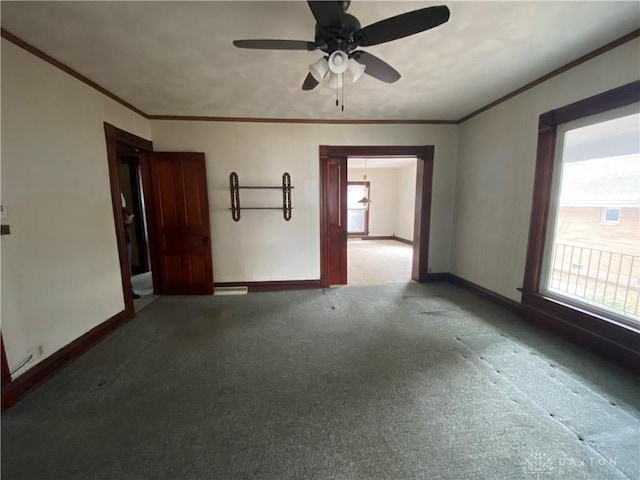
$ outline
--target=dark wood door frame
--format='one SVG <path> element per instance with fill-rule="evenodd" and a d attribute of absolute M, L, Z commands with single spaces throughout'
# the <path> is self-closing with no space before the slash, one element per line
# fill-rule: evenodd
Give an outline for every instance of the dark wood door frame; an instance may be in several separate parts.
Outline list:
<path fill-rule="evenodd" d="M 3 338 L 0 331 L 0 344 L 1 350 L 0 354 L 1 372 L 1 380 L 2 386 L 8 384 L 11 380 L 11 374 L 9 368 L 5 350 Z"/>
<path fill-rule="evenodd" d="M 133 301 L 133 296 L 126 245 L 121 199 L 121 191 L 118 170 L 118 155 L 136 155 L 140 162 L 144 198 L 151 198 L 151 186 L 148 154 L 153 151 L 152 142 L 125 131 L 105 122 L 104 127 L 106 140 L 107 154 L 114 221 L 115 225 L 126 316 L 129 319 L 134 318 L 135 312 Z M 158 270 L 155 240 L 151 223 L 155 217 L 150 202 L 145 202 L 145 213 L 148 223 L 149 246 L 154 292 L 158 291 L 157 285 L 158 281 L 156 273 Z"/>
<path fill-rule="evenodd" d="M 326 166 L 330 158 L 342 158 L 346 161 L 347 157 L 397 157 L 401 158 L 412 157 L 417 157 L 416 194 L 414 220 L 414 236 L 413 240 L 414 250 L 412 269 L 412 278 L 418 282 L 423 283 L 427 281 L 428 271 L 429 238 L 434 151 L 434 145 L 418 146 L 335 146 L 321 145 L 319 149 L 320 163 L 320 261 L 321 287 L 326 287 L 330 285 L 328 273 L 329 258 L 328 226 L 329 222 L 327 205 L 329 186 Z M 346 199 L 346 181 L 342 193 L 342 198 Z"/>
<path fill-rule="evenodd" d="M 320 165 L 321 193 L 321 286 L 326 287 L 333 285 L 342 285 L 348 283 L 347 258 L 347 242 L 348 238 L 347 231 L 347 157 L 329 154 L 321 158 Z"/>

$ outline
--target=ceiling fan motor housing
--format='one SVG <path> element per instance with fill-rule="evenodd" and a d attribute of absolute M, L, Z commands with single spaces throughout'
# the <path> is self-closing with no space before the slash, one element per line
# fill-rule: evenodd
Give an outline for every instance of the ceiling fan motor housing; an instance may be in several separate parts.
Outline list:
<path fill-rule="evenodd" d="M 349 53 L 358 47 L 355 35 L 361 28 L 360 22 L 353 16 L 344 12 L 341 16 L 341 25 L 323 26 L 316 24 L 315 41 L 316 45 L 321 46 L 321 50 L 331 55 L 334 51 L 339 50 Z"/>

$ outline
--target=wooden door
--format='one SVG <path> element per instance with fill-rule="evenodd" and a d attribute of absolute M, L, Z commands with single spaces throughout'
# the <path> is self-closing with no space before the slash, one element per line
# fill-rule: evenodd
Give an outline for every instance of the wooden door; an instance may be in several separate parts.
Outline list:
<path fill-rule="evenodd" d="M 213 277 L 208 200 L 206 177 L 205 158 L 203 153 L 152 152 L 150 156 L 150 162 L 157 247 L 160 294 L 173 294 L 192 295 L 213 293 Z"/>
<path fill-rule="evenodd" d="M 347 157 L 331 157 L 326 162 L 325 183 L 326 191 L 327 238 L 329 255 L 328 262 L 328 277 L 330 285 L 347 284 L 347 161 Z"/>

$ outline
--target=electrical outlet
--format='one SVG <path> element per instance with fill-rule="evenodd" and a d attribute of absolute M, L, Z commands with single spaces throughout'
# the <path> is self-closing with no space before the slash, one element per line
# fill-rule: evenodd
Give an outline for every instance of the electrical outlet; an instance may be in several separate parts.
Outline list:
<path fill-rule="evenodd" d="M 428 273 L 431 273 L 432 271 L 432 269 L 430 268 L 428 268 Z"/>

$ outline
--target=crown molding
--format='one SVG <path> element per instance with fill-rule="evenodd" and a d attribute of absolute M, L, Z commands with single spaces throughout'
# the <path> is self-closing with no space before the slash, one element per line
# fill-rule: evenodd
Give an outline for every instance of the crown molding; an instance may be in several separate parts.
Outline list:
<path fill-rule="evenodd" d="M 98 84 L 94 82 L 68 66 L 19 38 L 3 28 L 0 31 L 1 37 L 59 69 L 70 75 L 124 106 L 134 112 L 148 119 L 148 117 L 144 112 L 114 94 Z"/>
<path fill-rule="evenodd" d="M 1 37 L 79 80 L 134 112 L 149 120 L 198 121 L 219 122 L 254 123 L 322 124 L 363 125 L 387 125 L 391 124 L 404 125 L 416 124 L 421 125 L 458 125 L 544 82 L 596 57 L 628 42 L 640 37 L 640 29 L 635 30 L 559 68 L 511 92 L 457 120 L 427 120 L 423 119 L 403 120 L 374 120 L 304 119 L 241 117 L 196 116 L 170 115 L 149 115 L 68 66 L 2 28 L 0 29 Z"/>
<path fill-rule="evenodd" d="M 640 29 L 637 29 L 601 47 L 586 54 L 571 62 L 566 64 L 539 78 L 484 106 L 477 110 L 461 118 L 457 123 L 460 124 L 500 104 L 538 85 L 575 67 L 605 53 L 630 41 L 640 37 Z"/>
<path fill-rule="evenodd" d="M 239 117 L 190 116 L 172 115 L 147 115 L 150 120 L 194 121 L 223 122 L 256 123 L 289 123 L 312 124 L 367 124 L 371 125 L 380 124 L 419 124 L 454 125 L 458 124 L 458 120 L 422 120 L 418 119 L 410 120 L 378 120 L 374 119 L 352 120 L 326 119 L 279 118 Z"/>

